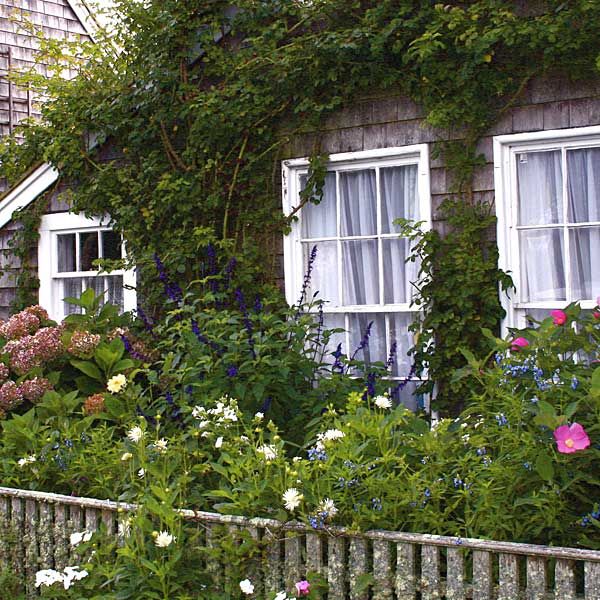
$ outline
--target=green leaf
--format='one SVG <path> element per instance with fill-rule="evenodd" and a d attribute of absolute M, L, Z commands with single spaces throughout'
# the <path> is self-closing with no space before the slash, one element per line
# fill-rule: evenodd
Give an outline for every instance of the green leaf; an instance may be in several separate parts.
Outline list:
<path fill-rule="evenodd" d="M 89 377 L 98 381 L 103 382 L 104 380 L 102 374 L 96 365 L 96 364 L 90 361 L 70 360 L 71 365 Z"/>
<path fill-rule="evenodd" d="M 536 471 L 544 481 L 550 481 L 554 478 L 554 473 L 553 460 L 548 454 L 542 453 L 538 455 L 535 466 Z"/>

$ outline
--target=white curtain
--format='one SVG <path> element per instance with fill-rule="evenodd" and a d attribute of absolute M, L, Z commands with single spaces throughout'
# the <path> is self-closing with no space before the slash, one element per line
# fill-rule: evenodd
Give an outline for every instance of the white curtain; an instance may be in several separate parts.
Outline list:
<path fill-rule="evenodd" d="M 362 170 L 364 171 L 343 172 L 339 174 L 340 186 L 341 236 L 377 235 L 377 210 L 376 175 L 374 170 Z M 343 287 L 343 301 L 345 305 L 379 304 L 379 288 L 378 245 L 376 240 L 367 240 L 363 241 L 342 241 Z"/>
<path fill-rule="evenodd" d="M 600 222 L 600 147 L 567 151 L 568 179 L 568 207 L 569 221 L 575 223 L 583 223 Z M 572 295 L 574 300 L 595 299 L 600 291 L 600 269 L 597 265 L 600 254 L 600 227 L 587 227 L 585 228 L 571 228 L 569 232 L 570 258 L 572 277 Z"/>
<path fill-rule="evenodd" d="M 518 225 L 534 225 L 559 224 L 563 222 L 561 152 L 559 151 L 525 153 L 517 155 L 518 197 Z M 539 301 L 562 300 L 566 298 L 565 272 L 562 229 L 539 229 L 521 230 L 519 237 L 521 264 L 521 275 L 520 290 L 521 300 L 526 302 Z"/>
<path fill-rule="evenodd" d="M 420 217 L 417 193 L 417 164 L 397 167 L 384 168 L 380 169 L 380 178 L 382 198 L 382 219 L 382 234 L 397 232 L 398 228 L 392 224 L 395 219 L 402 218 L 418 221 Z"/>
<path fill-rule="evenodd" d="M 303 208 L 301 212 L 301 234 L 303 238 L 311 238 L 334 237 L 337 235 L 336 182 L 336 177 L 335 173 L 327 173 L 325 178 L 322 201 L 317 205 L 308 202 Z M 306 176 L 301 176 L 300 181 L 300 188 L 304 189 L 306 182 Z"/>

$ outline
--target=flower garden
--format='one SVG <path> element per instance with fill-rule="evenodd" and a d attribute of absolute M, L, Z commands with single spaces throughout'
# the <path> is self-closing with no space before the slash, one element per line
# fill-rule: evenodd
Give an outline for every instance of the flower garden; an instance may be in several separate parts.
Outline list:
<path fill-rule="evenodd" d="M 488 357 L 476 359 L 466 351 L 468 366 L 455 374 L 471 391 L 458 418 L 432 418 L 397 405 L 387 374 L 390 364 L 361 363 L 361 353 L 330 346 L 331 331 L 323 330 L 319 304 L 282 307 L 273 295 L 249 296 L 234 260 L 183 292 L 156 259 L 166 297 L 164 314 L 158 317 L 122 315 L 88 291 L 72 301 L 82 310 L 56 325 L 39 306 L 31 306 L 0 325 L 2 343 L 0 468 L 3 486 L 130 502 L 139 508 L 120 517 L 118 540 L 101 532 L 77 531 L 69 541 L 80 559 L 63 570 L 39 570 L 35 581 L 43 598 L 258 598 L 248 565 L 257 549 L 250 538 L 235 544 L 225 535 L 210 551 L 199 540 L 197 527 L 182 520 L 180 508 L 301 522 L 318 532 L 339 525 L 356 532 L 377 529 L 595 549 L 600 548 L 599 484 L 594 469 L 600 450 L 600 373 L 599 360 L 600 308 L 585 312 L 576 303 L 552 312 L 542 321 L 503 340 L 483 329 L 489 348 Z M 193 567 L 207 552 L 227 564 L 235 583 L 217 594 L 211 574 Z M 271 600 L 316 595 L 327 589 L 320 577 L 308 573 L 293 586 L 265 597 Z M 18 599 L 23 583 L 9 569 L 2 573 L 2 586 Z"/>

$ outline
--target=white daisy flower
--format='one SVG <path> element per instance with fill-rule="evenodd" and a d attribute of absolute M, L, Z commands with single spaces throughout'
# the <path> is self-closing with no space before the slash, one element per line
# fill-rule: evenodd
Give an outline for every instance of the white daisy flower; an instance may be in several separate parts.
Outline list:
<path fill-rule="evenodd" d="M 216 441 L 214 447 L 217 449 L 221 448 L 223 441 L 223 436 L 219 436 Z"/>
<path fill-rule="evenodd" d="M 379 408 L 384 409 L 388 409 L 392 407 L 392 401 L 387 397 L 382 395 L 378 395 L 380 396 L 375 397 L 373 401 L 374 405 Z"/>
<path fill-rule="evenodd" d="M 88 531 L 81 532 L 75 532 L 70 535 L 70 546 L 75 547 L 83 542 L 89 542 L 92 537 L 92 533 Z"/>
<path fill-rule="evenodd" d="M 139 426 L 135 426 L 127 432 L 127 436 L 130 441 L 134 443 L 138 443 L 144 436 L 145 435 L 143 429 Z"/>
<path fill-rule="evenodd" d="M 254 593 L 254 586 L 249 579 L 246 579 L 239 582 L 239 586 L 243 594 L 250 595 Z"/>
<path fill-rule="evenodd" d="M 289 488 L 283 493 L 282 497 L 286 510 L 292 512 L 299 507 L 303 499 L 303 495 L 295 488 Z"/>
<path fill-rule="evenodd" d="M 339 511 L 335 505 L 333 500 L 329 498 L 324 498 L 319 504 L 318 508 L 320 512 L 326 512 L 329 518 L 333 518 Z"/>
<path fill-rule="evenodd" d="M 331 441 L 339 439 L 345 437 L 345 433 L 338 429 L 329 429 L 323 433 L 319 439 Z"/>
<path fill-rule="evenodd" d="M 156 451 L 160 453 L 164 453 L 167 451 L 168 441 L 167 439 L 163 438 L 161 438 L 154 443 L 154 447 Z"/>
<path fill-rule="evenodd" d="M 155 545 L 160 548 L 165 548 L 169 546 L 173 542 L 177 539 L 166 531 L 162 531 L 155 536 Z"/>
<path fill-rule="evenodd" d="M 272 445 L 264 445 L 257 448 L 257 452 L 263 455 L 265 460 L 270 461 L 277 459 L 277 448 Z"/>

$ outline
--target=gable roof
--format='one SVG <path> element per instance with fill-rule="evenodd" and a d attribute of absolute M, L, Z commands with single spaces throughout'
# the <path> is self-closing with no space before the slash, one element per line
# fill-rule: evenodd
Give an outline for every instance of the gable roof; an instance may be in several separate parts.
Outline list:
<path fill-rule="evenodd" d="M 0 228 L 5 226 L 12 219 L 14 212 L 29 205 L 32 202 L 42 193 L 48 189 L 58 178 L 59 172 L 48 163 L 45 163 L 34 167 L 28 172 L 0 198 Z"/>
<path fill-rule="evenodd" d="M 67 3 L 73 11 L 92 40 L 95 41 L 95 34 L 101 27 L 99 22 L 85 1 L 86 0 L 66 0 Z"/>

